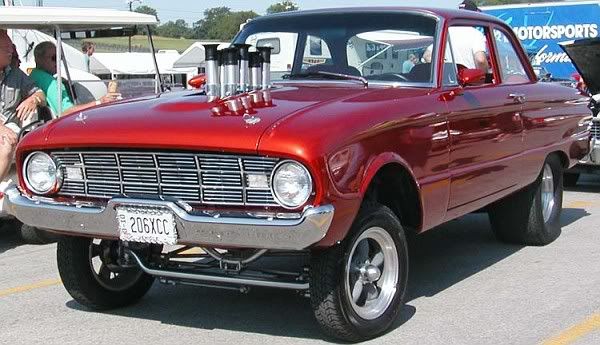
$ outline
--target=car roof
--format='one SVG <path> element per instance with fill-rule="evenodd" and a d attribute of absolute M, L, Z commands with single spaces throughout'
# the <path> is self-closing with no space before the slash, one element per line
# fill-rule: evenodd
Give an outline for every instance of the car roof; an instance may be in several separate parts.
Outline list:
<path fill-rule="evenodd" d="M 255 19 L 252 21 L 265 21 L 276 18 L 288 17 L 336 14 L 378 13 L 403 13 L 410 12 L 433 16 L 447 20 L 454 19 L 462 19 L 484 21 L 493 22 L 499 24 L 505 23 L 493 16 L 484 13 L 465 10 L 442 8 L 414 7 L 348 7 L 346 8 L 329 8 L 313 10 L 307 10 L 286 12 L 263 16 Z"/>
<path fill-rule="evenodd" d="M 107 28 L 121 26 L 144 25 L 149 25 L 158 24 L 155 16 L 133 12 L 108 9 L 86 8 L 58 7 L 9 6 L 2 6 L 0 9 L 0 28 L 11 29 L 55 29 L 57 26 L 66 31 L 71 30 L 79 30 L 83 29 L 87 30 Z"/>

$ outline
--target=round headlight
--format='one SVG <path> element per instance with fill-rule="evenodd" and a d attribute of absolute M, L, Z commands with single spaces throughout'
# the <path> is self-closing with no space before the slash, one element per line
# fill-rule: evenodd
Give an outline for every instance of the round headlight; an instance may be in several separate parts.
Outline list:
<path fill-rule="evenodd" d="M 24 172 L 25 181 L 28 188 L 32 191 L 38 194 L 45 194 L 54 191 L 58 188 L 60 181 L 60 173 L 53 159 L 48 154 L 41 152 L 36 152 L 29 155 L 25 161 Z"/>
<path fill-rule="evenodd" d="M 305 204 L 312 192 L 312 179 L 307 169 L 299 163 L 287 160 L 280 163 L 274 170 L 272 178 L 272 187 L 274 195 L 278 202 L 283 206 L 287 208 L 296 208 Z"/>

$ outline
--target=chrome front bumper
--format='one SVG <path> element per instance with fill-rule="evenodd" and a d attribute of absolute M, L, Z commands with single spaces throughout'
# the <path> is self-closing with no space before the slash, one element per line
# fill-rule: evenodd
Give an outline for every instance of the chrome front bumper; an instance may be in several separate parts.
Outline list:
<path fill-rule="evenodd" d="M 81 236 L 119 239 L 119 234 L 116 213 L 116 206 L 148 206 L 165 208 L 173 212 L 179 237 L 178 243 L 189 245 L 200 245 L 212 247 L 238 247 L 289 250 L 300 250 L 305 249 L 318 242 L 326 235 L 333 218 L 334 207 L 330 205 L 306 208 L 301 214 L 274 214 L 270 215 L 245 213 L 223 215 L 215 213 L 191 214 L 184 209 L 185 205 L 172 201 L 125 198 L 116 198 L 109 200 L 107 204 L 102 206 L 82 203 L 60 203 L 50 199 L 26 197 L 14 186 L 5 192 L 4 208 L 23 223 L 37 227 L 55 230 L 62 233 Z"/>

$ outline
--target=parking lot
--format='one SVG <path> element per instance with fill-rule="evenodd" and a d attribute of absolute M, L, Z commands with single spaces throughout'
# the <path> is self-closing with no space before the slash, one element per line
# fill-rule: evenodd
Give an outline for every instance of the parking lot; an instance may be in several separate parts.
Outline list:
<path fill-rule="evenodd" d="M 542 248 L 507 245 L 495 241 L 485 214 L 469 215 L 420 236 L 411 243 L 411 270 L 407 305 L 392 331 L 374 343 L 421 344 L 600 344 L 600 231 L 600 178 L 586 175 L 576 188 L 565 192 L 562 218 L 563 234 L 555 243 Z M 55 245 L 24 245 L 14 231 L 2 231 L 0 238 L 0 344 L 24 344 L 42 342 L 49 344 L 126 344 L 171 342 L 260 344 L 319 343 L 326 342 L 313 319 L 308 299 L 290 292 L 255 288 L 248 294 L 211 289 L 180 286 L 175 288 L 156 283 L 148 295 L 137 305 L 116 311 L 101 313 L 87 311 L 74 302 L 61 285 L 55 263 Z"/>

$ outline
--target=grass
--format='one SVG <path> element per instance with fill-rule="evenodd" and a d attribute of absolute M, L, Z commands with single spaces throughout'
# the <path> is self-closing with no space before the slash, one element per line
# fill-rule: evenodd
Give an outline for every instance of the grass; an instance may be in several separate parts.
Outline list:
<path fill-rule="evenodd" d="M 109 38 L 103 38 L 85 39 L 87 40 L 96 43 L 96 52 L 128 52 L 128 37 L 111 37 Z M 156 50 L 176 50 L 181 53 L 197 40 L 191 39 L 181 39 L 153 36 L 153 40 Z M 131 37 L 132 45 L 132 51 L 149 52 L 149 45 L 147 36 L 141 35 Z M 70 40 L 65 42 L 67 42 L 79 50 L 81 46 L 81 40 Z"/>

